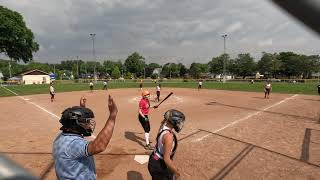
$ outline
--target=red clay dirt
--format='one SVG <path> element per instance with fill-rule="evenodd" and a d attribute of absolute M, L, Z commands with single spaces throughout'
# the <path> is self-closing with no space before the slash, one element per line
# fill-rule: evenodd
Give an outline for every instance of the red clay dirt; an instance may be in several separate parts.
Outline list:
<path fill-rule="evenodd" d="M 151 139 L 155 145 L 155 137 L 164 113 L 168 109 L 173 108 L 183 111 L 187 118 L 184 128 L 178 136 L 180 143 L 174 161 L 182 172 L 182 179 L 317 179 L 320 175 L 320 126 L 317 121 L 320 110 L 320 96 L 281 94 L 272 93 L 270 99 L 263 99 L 263 93 L 211 90 L 203 90 L 172 88 L 165 88 L 161 93 L 162 98 L 171 92 L 175 93 L 157 109 L 151 111 L 150 119 L 151 125 Z M 51 103 L 49 94 L 26 96 L 22 98 L 16 97 L 10 97 L 0 98 L 0 111 L 2 115 L 0 123 L 0 152 L 8 156 L 29 170 L 35 175 L 47 179 L 55 179 L 55 175 L 52 156 L 52 143 L 59 132 L 59 116 L 65 108 L 79 104 L 79 98 L 85 94 L 88 100 L 87 106 L 95 112 L 97 124 L 94 135 L 100 131 L 104 124 L 108 115 L 107 106 L 107 97 L 110 93 L 116 101 L 119 111 L 113 136 L 109 146 L 106 151 L 99 155 L 95 156 L 98 179 L 151 179 L 147 169 L 147 163 L 141 164 L 133 160 L 135 155 L 150 154 L 144 148 L 144 137 L 143 130 L 137 119 L 138 102 L 141 91 L 137 89 L 114 89 L 106 91 L 99 90 L 92 92 L 79 92 L 57 93 L 55 101 Z M 153 99 L 155 96 L 155 88 L 150 89 Z"/>

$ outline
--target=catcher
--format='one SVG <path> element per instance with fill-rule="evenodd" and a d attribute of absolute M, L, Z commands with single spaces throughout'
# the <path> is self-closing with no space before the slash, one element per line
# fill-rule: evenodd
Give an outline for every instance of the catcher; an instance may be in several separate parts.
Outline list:
<path fill-rule="evenodd" d="M 173 128 L 178 134 L 182 130 L 185 120 L 185 116 L 182 112 L 172 109 L 167 111 L 164 115 L 164 119 L 161 124 L 156 140 L 157 141 L 153 152 L 149 158 L 148 169 L 151 176 L 153 180 L 173 180 L 174 176 L 178 178 L 180 177 L 180 173 L 178 169 L 173 162 L 173 158 L 178 145 L 178 142 L 175 133 L 173 132 Z"/>

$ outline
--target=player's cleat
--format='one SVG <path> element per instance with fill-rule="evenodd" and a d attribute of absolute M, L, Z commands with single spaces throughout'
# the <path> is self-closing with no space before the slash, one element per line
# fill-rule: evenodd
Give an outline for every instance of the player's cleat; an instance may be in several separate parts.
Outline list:
<path fill-rule="evenodd" d="M 145 147 L 146 150 L 153 150 L 153 149 L 150 144 L 147 144 Z"/>

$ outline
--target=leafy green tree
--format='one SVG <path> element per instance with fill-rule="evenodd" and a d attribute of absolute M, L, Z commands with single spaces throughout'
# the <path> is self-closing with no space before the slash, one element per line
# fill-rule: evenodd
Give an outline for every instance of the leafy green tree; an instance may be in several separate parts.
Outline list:
<path fill-rule="evenodd" d="M 258 61 L 257 66 L 257 70 L 262 74 L 266 76 L 264 77 L 269 77 L 273 76 L 275 79 L 279 73 L 281 65 L 281 61 L 278 58 L 278 54 L 274 53 L 274 54 L 263 52 L 261 59 Z"/>
<path fill-rule="evenodd" d="M 278 57 L 281 61 L 281 65 L 280 70 L 281 73 L 289 78 L 294 77 L 299 77 L 303 72 L 303 68 L 301 67 L 302 63 L 301 59 L 298 54 L 296 54 L 292 52 L 283 52 L 279 53 Z"/>
<path fill-rule="evenodd" d="M 49 71 L 50 73 L 51 69 L 48 63 L 44 63 L 36 62 L 32 60 L 32 61 L 29 62 L 26 66 L 26 70 L 32 70 L 37 69 L 48 73 Z"/>
<path fill-rule="evenodd" d="M 239 54 L 237 58 L 236 59 L 235 63 L 236 67 L 236 74 L 243 77 L 243 79 L 247 76 L 249 76 L 255 74 L 256 66 L 256 65 L 253 58 L 251 57 L 249 53 L 245 53 L 247 54 Z"/>
<path fill-rule="evenodd" d="M 162 77 L 166 77 L 166 78 L 170 77 L 170 70 L 171 72 L 170 65 L 172 63 L 167 63 L 163 65 L 161 72 Z"/>
<path fill-rule="evenodd" d="M 8 9 L 0 5 L 0 53 L 4 53 L 10 58 L 17 61 L 21 60 L 26 63 L 33 59 L 33 54 L 31 53 L 38 51 L 39 47 L 38 43 L 34 41 L 34 36 L 31 30 L 27 28 L 22 16 L 17 12 Z"/>
<path fill-rule="evenodd" d="M 98 73 L 97 69 L 100 68 L 101 68 L 101 66 L 100 62 L 91 61 L 87 61 L 89 62 L 86 62 L 87 68 L 88 73 L 93 74 L 94 74 L 95 71 L 98 75 Z"/>
<path fill-rule="evenodd" d="M 155 63 L 151 63 L 146 66 L 146 71 L 145 69 L 146 73 L 146 77 L 151 77 L 152 73 L 153 73 L 154 69 L 158 68 L 162 68 L 161 67 L 159 64 Z"/>
<path fill-rule="evenodd" d="M 121 75 L 121 73 L 118 67 L 119 66 L 115 66 L 115 67 L 112 72 L 112 78 L 117 79 L 119 79 Z"/>
<path fill-rule="evenodd" d="M 10 61 L 11 67 L 11 72 L 12 76 L 15 76 L 19 75 L 24 72 L 28 70 L 27 69 L 25 65 L 19 64 L 18 63 L 14 61 Z M 0 60 L 0 73 L 1 71 L 5 79 L 8 79 L 10 75 L 9 70 L 9 60 Z"/>
<path fill-rule="evenodd" d="M 189 74 L 194 78 L 198 79 L 200 77 L 201 73 L 201 64 L 199 63 L 193 63 L 190 65 L 190 69 Z"/>
<path fill-rule="evenodd" d="M 302 72 L 303 78 L 311 78 L 312 71 L 313 72 L 318 72 L 319 70 L 319 65 L 318 67 L 319 60 L 319 56 L 317 55 L 308 56 L 304 55 L 300 55 L 300 67 Z"/>
<path fill-rule="evenodd" d="M 111 75 L 114 68 L 116 67 L 115 62 L 114 62 L 110 60 L 106 60 L 108 61 L 104 61 L 103 64 L 104 70 L 107 74 Z"/>
<path fill-rule="evenodd" d="M 260 73 L 261 74 L 265 75 L 269 75 L 269 74 L 273 73 L 273 59 L 274 59 L 273 55 L 269 53 L 263 52 L 263 54 L 260 60 L 257 64 L 257 68 Z"/>
<path fill-rule="evenodd" d="M 236 75 L 238 71 L 237 65 L 235 60 L 234 59 L 230 59 L 226 65 L 226 68 L 229 73 L 233 75 Z"/>
<path fill-rule="evenodd" d="M 181 63 L 178 64 L 180 71 L 179 73 L 180 77 L 184 77 L 188 72 L 188 69 Z"/>
<path fill-rule="evenodd" d="M 73 67 L 73 66 L 77 63 L 71 60 L 65 60 L 61 61 L 61 62 L 59 66 L 59 69 L 64 70 L 72 71 Z"/>
<path fill-rule="evenodd" d="M 168 77 L 175 78 L 180 76 L 180 66 L 176 65 L 178 64 L 172 63 L 166 63 L 163 67 L 161 73 L 162 76 L 165 77 L 170 78 Z"/>
<path fill-rule="evenodd" d="M 200 65 L 201 73 L 208 73 L 210 69 L 208 64 L 203 64 L 199 63 Z"/>
<path fill-rule="evenodd" d="M 130 72 L 126 72 L 125 75 L 126 80 L 127 79 L 131 79 L 132 78 L 132 74 Z"/>
<path fill-rule="evenodd" d="M 216 74 L 223 74 L 223 71 L 224 61 L 226 61 L 226 71 L 227 69 L 227 65 L 229 64 L 230 58 L 228 54 L 223 54 L 217 57 L 212 58 L 212 60 L 208 63 L 210 70 L 211 73 Z"/>
<path fill-rule="evenodd" d="M 309 64 L 310 63 L 306 70 L 308 71 L 309 76 L 309 78 L 313 71 L 314 72 L 320 72 L 320 56 L 318 55 L 310 55 L 312 56 L 308 56 L 309 62 L 310 60 Z"/>
<path fill-rule="evenodd" d="M 130 72 L 131 73 L 135 74 L 136 77 L 138 77 L 142 76 L 144 72 L 145 62 L 144 63 L 145 58 L 138 53 L 136 52 L 135 52 L 129 56 L 128 57 L 125 61 L 124 65 L 126 66 L 126 70 Z"/>
<path fill-rule="evenodd" d="M 120 71 L 124 72 L 126 68 L 125 67 L 119 59 L 117 62 L 111 60 L 107 60 L 103 62 L 103 67 L 102 71 L 104 74 L 108 74 L 111 75 L 113 71 L 117 66 L 120 72 L 122 72 Z"/>

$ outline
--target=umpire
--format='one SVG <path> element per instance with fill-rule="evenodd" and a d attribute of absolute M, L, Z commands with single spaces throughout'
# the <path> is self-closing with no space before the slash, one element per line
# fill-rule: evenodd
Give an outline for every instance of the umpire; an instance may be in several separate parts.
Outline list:
<path fill-rule="evenodd" d="M 90 109 L 79 106 L 74 106 L 63 111 L 60 121 L 62 125 L 60 129 L 62 131 L 55 140 L 53 146 L 53 154 L 57 179 L 95 180 L 96 178 L 96 170 L 93 155 L 103 152 L 109 143 L 112 136 L 118 110 L 113 98 L 109 94 L 108 106 L 110 114 L 108 119 L 104 127 L 93 141 L 90 142 L 83 138 L 89 136 L 93 133 L 95 126 L 94 114 Z"/>
<path fill-rule="evenodd" d="M 320 95 L 320 84 L 317 86 L 318 90 L 318 94 Z"/>

